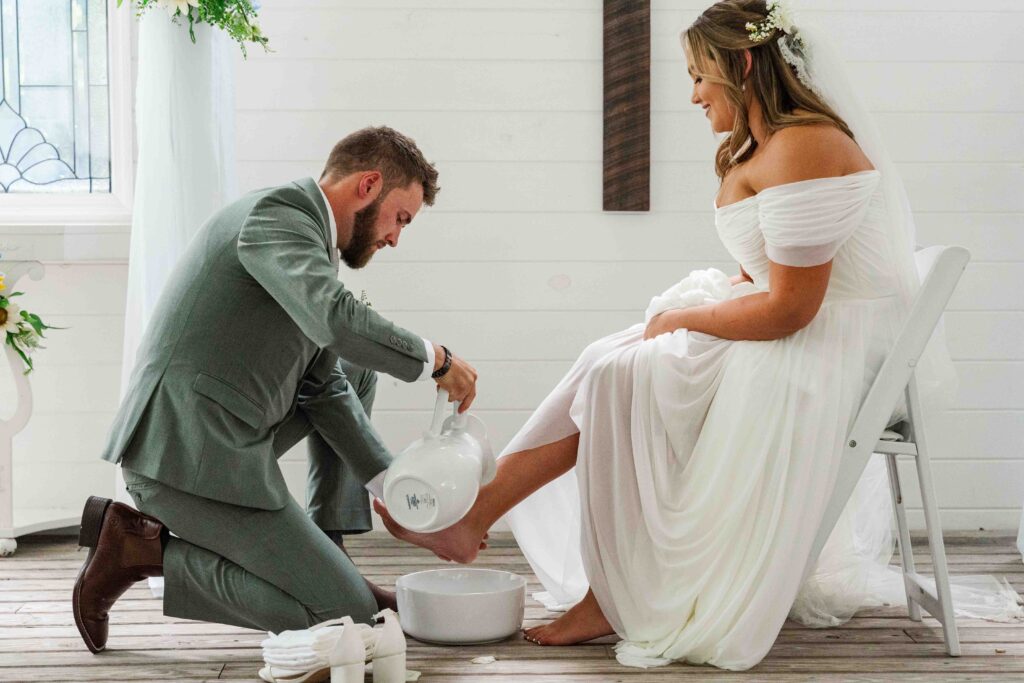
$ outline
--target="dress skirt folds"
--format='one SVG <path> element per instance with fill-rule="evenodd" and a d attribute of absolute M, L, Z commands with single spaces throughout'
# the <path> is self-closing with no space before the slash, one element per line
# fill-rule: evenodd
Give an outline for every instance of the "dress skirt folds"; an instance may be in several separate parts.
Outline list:
<path fill-rule="evenodd" d="M 877 170 L 845 176 L 789 183 L 715 210 L 716 226 L 724 245 L 754 281 L 731 287 L 727 298 L 768 291 L 769 260 L 794 267 L 834 262 L 825 299 L 813 322 L 794 334 L 773 341 L 730 341 L 682 329 L 645 342 L 643 322 L 590 344 L 505 450 L 507 454 L 540 446 L 580 432 L 576 468 L 535 493 L 507 515 L 516 538 L 554 603 L 579 601 L 589 586 L 621 640 L 616 649 L 621 663 L 654 667 L 676 659 L 738 670 L 755 666 L 770 649 L 801 589 L 811 546 L 833 486 L 844 441 L 855 412 L 895 338 L 904 312 L 885 235 L 888 216 Z"/>

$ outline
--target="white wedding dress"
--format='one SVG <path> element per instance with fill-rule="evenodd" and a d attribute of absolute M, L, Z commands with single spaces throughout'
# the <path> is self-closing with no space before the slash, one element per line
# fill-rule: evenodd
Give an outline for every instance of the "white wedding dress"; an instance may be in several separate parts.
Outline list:
<path fill-rule="evenodd" d="M 898 333 L 905 310 L 887 232 L 887 208 L 878 170 L 780 185 L 714 211 L 719 238 L 753 280 L 730 288 L 726 298 L 768 291 L 769 259 L 784 265 L 811 266 L 833 261 L 827 294 L 813 322 L 793 335 L 770 341 L 730 341 L 684 330 L 643 341 L 643 322 L 592 343 L 503 452 L 510 453 L 536 447 L 581 432 L 576 468 L 535 493 L 506 515 L 521 548 L 555 604 L 577 602 L 590 586 L 610 623 L 623 639 L 616 648 L 621 663 L 653 667 L 674 659 L 738 670 L 756 665 L 770 649 L 800 591 L 811 546 L 834 483 L 843 442 L 860 402 Z"/>

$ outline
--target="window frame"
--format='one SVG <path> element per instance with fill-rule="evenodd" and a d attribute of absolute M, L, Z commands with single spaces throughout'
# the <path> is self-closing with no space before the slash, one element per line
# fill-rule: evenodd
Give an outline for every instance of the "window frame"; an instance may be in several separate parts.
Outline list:
<path fill-rule="evenodd" d="M 98 231 L 109 234 L 111 227 L 127 233 L 130 229 L 134 192 L 134 137 L 133 114 L 134 71 L 132 57 L 134 14 L 131 7 L 118 8 L 115 2 L 106 2 L 107 16 L 108 92 L 110 100 L 110 139 L 111 191 L 107 193 L 5 193 L 0 196 L 0 232 L 9 233 L 16 227 L 51 228 L 72 228 L 79 236 L 91 226 L 107 229 Z"/>

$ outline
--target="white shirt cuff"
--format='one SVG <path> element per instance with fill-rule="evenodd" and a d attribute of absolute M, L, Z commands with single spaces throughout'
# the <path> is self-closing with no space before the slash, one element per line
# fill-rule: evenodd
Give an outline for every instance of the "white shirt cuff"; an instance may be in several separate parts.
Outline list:
<path fill-rule="evenodd" d="M 375 497 L 382 500 L 384 499 L 383 490 L 383 484 L 387 470 L 383 470 L 371 480 L 365 484 L 365 488 Z"/>
<path fill-rule="evenodd" d="M 422 339 L 425 347 L 427 358 L 423 372 L 417 379 L 416 381 L 421 381 L 431 379 L 432 374 L 435 361 L 434 345 L 428 339 Z"/>

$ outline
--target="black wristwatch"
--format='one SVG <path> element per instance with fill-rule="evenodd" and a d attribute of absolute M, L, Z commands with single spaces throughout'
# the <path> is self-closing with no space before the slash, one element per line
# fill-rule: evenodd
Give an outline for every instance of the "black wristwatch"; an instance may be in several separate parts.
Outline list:
<path fill-rule="evenodd" d="M 449 349 L 445 346 L 441 344 L 441 348 L 444 352 L 444 360 L 440 368 L 432 373 L 431 378 L 434 379 L 438 379 L 447 374 L 451 367 L 452 361 L 452 355 Z"/>

